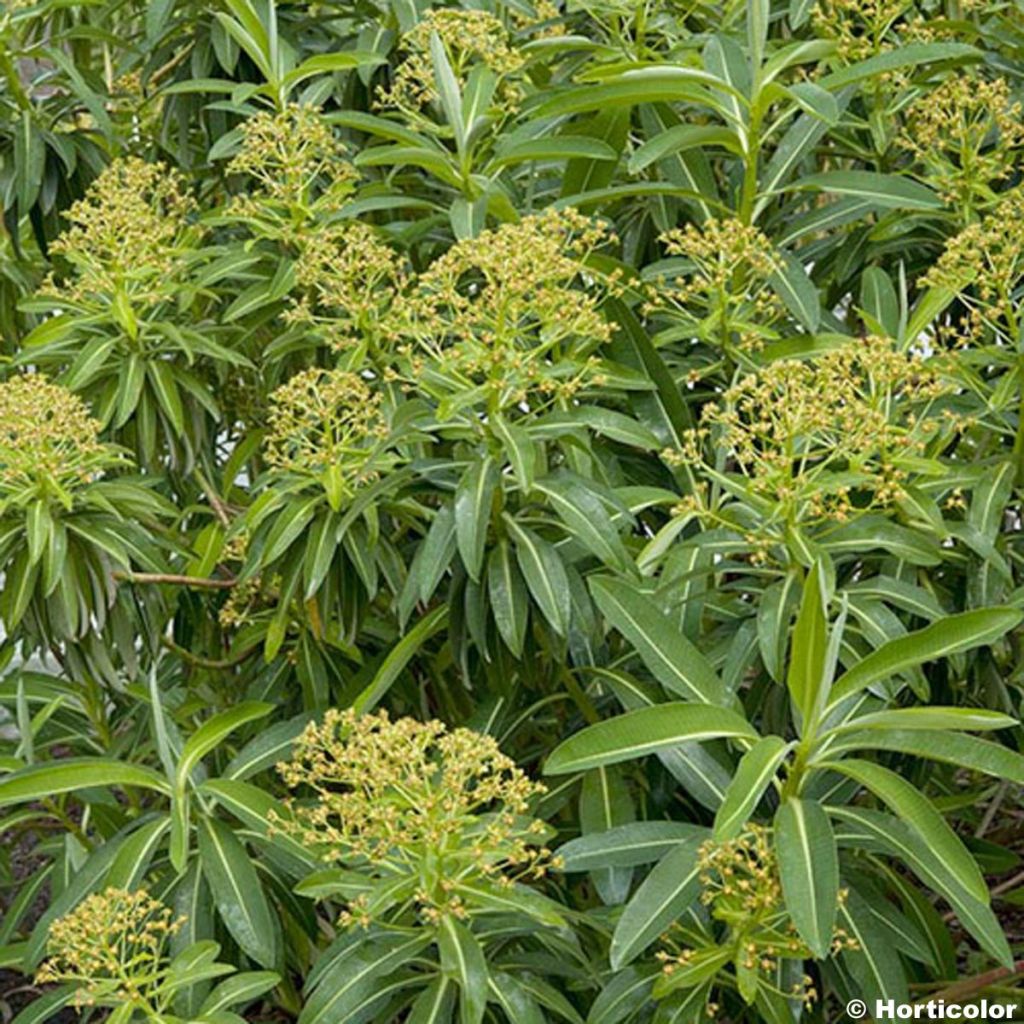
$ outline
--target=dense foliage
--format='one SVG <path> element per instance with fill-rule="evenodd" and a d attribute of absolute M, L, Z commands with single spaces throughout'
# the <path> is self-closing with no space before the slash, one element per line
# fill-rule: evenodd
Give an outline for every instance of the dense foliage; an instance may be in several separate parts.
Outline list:
<path fill-rule="evenodd" d="M 1019 0 L 699 0 L 692 3 L 502 0 L 443 7 L 412 0 L 90 0 L 7 0 L 0 9 L 0 616 L 1 1012 L 21 1024 L 68 1019 L 326 1024 L 664 1024 L 841 1020 L 848 999 L 1013 996 L 1019 956 L 1020 854 L 1024 436 L 1024 7 Z"/>

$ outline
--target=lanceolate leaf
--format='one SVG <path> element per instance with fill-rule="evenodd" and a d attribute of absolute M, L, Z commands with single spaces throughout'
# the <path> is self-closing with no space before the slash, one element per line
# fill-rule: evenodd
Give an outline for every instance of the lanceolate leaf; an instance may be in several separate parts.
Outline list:
<path fill-rule="evenodd" d="M 986 904 L 989 898 L 988 887 L 975 861 L 962 842 L 932 803 L 907 781 L 889 769 L 863 760 L 850 759 L 821 765 L 851 777 L 871 791 L 918 834 L 957 877 L 969 895 Z"/>
<path fill-rule="evenodd" d="M 200 828 L 198 838 L 200 860 L 220 915 L 230 933 L 244 951 L 262 966 L 273 967 L 278 959 L 277 931 L 273 915 L 254 867 L 244 847 L 229 828 L 220 822 L 207 817 Z"/>
<path fill-rule="evenodd" d="M 758 738 L 751 726 L 736 712 L 721 707 L 674 702 L 641 709 L 592 725 L 561 743 L 546 760 L 545 774 L 563 774 L 630 760 L 671 748 L 685 742 L 704 741 L 717 738 L 736 738 L 752 742 Z"/>
<path fill-rule="evenodd" d="M 791 697 L 801 716 L 801 727 L 805 732 L 813 728 L 828 682 L 824 677 L 828 640 L 823 568 L 819 562 L 812 568 L 804 582 L 803 594 L 791 645 L 789 670 L 786 681 Z"/>
<path fill-rule="evenodd" d="M 563 862 L 563 870 L 568 872 L 585 871 L 607 866 L 619 866 L 628 867 L 652 862 L 660 859 L 683 841 L 695 835 L 707 836 L 707 831 L 700 826 L 674 821 L 646 821 L 621 825 L 603 832 L 582 836 L 558 847 L 558 854 Z"/>
<path fill-rule="evenodd" d="M 905 669 L 995 641 L 1016 626 L 1024 616 L 1019 610 L 1010 608 L 995 608 L 966 612 L 947 617 L 911 634 L 886 643 L 861 660 L 836 681 L 829 695 L 830 707 L 876 682 L 891 678 Z"/>
<path fill-rule="evenodd" d="M 776 813 L 774 838 L 786 907 L 802 937 L 816 957 L 824 959 L 828 954 L 832 940 L 839 890 L 839 868 L 835 842 L 827 814 L 816 802 L 791 797 L 783 802 Z"/>
<path fill-rule="evenodd" d="M 630 963 L 664 932 L 696 899 L 700 891 L 698 851 L 704 840 L 698 835 L 682 842 L 656 865 L 631 899 L 620 918 L 612 939 L 611 954 L 612 967 L 618 968 Z"/>
<path fill-rule="evenodd" d="M 113 786 L 136 787 L 169 794 L 171 788 L 160 775 L 148 768 L 126 762 L 94 757 L 63 758 L 59 762 L 40 764 L 18 770 L 0 779 L 0 806 L 36 800 L 53 795 L 92 787 Z"/>
<path fill-rule="evenodd" d="M 717 841 L 726 841 L 735 837 L 750 817 L 775 777 L 782 762 L 795 745 L 775 736 L 766 736 L 755 743 L 742 757 L 715 818 L 714 836 Z"/>
<path fill-rule="evenodd" d="M 717 703 L 723 700 L 724 688 L 720 679 L 703 656 L 661 610 L 629 583 L 607 577 L 595 577 L 590 584 L 595 601 L 604 615 L 634 646 L 649 670 L 667 689 L 684 698 L 705 703 Z"/>
<path fill-rule="evenodd" d="M 438 924 L 438 944 L 443 972 L 457 983 L 460 990 L 459 1009 L 461 1024 L 480 1024 L 486 1010 L 488 987 L 488 968 L 480 944 L 469 929 L 450 914 L 444 914 Z"/>
<path fill-rule="evenodd" d="M 531 530 L 521 525 L 506 514 L 505 519 L 514 542 L 518 565 L 534 600 L 548 622 L 556 632 L 563 635 L 567 632 L 571 610 L 571 601 L 568 578 L 560 557 L 554 547 Z"/>

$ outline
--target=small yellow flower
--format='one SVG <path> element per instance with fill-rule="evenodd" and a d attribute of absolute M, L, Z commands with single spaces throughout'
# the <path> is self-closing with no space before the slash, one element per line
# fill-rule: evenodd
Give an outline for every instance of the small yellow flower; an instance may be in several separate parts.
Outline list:
<path fill-rule="evenodd" d="M 651 292 L 648 312 L 672 312 L 694 328 L 695 332 L 712 344 L 732 344 L 734 334 L 741 347 L 757 350 L 763 343 L 763 338 L 785 314 L 785 308 L 769 286 L 770 279 L 779 270 L 780 262 L 771 242 L 761 231 L 734 218 L 709 220 L 701 225 L 692 224 L 664 233 L 661 237 L 668 255 L 685 261 L 684 268 L 673 280 L 661 281 L 661 287 Z"/>
<path fill-rule="evenodd" d="M 890 507 L 903 498 L 908 470 L 904 466 L 925 451 L 926 446 L 944 431 L 957 430 L 957 424 L 932 410 L 933 403 L 952 389 L 940 374 L 941 360 L 926 361 L 921 355 L 897 351 L 888 339 L 873 337 L 850 342 L 813 360 L 779 360 L 742 377 L 702 411 L 701 427 L 688 433 L 680 450 L 667 460 L 676 463 L 701 463 L 708 444 L 730 456 L 729 468 L 741 472 L 757 495 L 771 503 L 773 511 L 765 520 L 813 523 L 828 520 L 842 522 L 870 510 Z M 755 560 L 762 562 L 767 552 L 756 532 L 749 539 L 760 551 Z"/>
<path fill-rule="evenodd" d="M 1002 77 L 987 81 L 974 74 L 962 73 L 949 76 L 935 88 L 924 91 L 907 111 L 905 126 L 897 141 L 925 167 L 926 176 L 946 201 L 970 208 L 973 202 L 991 194 L 990 187 L 1010 176 L 1020 149 L 1024 144 L 1021 103 L 1011 101 L 1009 84 Z"/>
<path fill-rule="evenodd" d="M 598 279 L 584 264 L 589 253 L 610 238 L 603 229 L 575 210 L 548 210 L 457 243 L 420 275 L 400 311 L 403 318 L 395 334 L 417 343 L 406 347 L 409 378 L 428 390 L 434 389 L 454 402 L 481 399 L 493 411 L 515 408 L 532 413 L 559 400 L 568 400 L 600 377 L 595 352 L 611 335 L 611 327 L 600 311 L 601 300 L 615 285 Z"/>

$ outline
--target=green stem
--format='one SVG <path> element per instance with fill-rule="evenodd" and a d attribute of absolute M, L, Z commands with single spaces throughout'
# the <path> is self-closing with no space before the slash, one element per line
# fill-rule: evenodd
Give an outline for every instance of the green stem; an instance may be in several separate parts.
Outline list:
<path fill-rule="evenodd" d="M 763 113 L 756 103 L 751 109 L 749 129 L 747 135 L 746 163 L 737 218 L 745 225 L 751 224 L 757 194 L 759 161 L 760 137 Z"/>
<path fill-rule="evenodd" d="M 31 111 L 32 103 L 22 84 L 21 80 L 10 54 L 12 50 L 8 48 L 6 40 L 0 46 L 0 73 L 6 79 L 11 93 L 20 109 L 24 111 Z"/>

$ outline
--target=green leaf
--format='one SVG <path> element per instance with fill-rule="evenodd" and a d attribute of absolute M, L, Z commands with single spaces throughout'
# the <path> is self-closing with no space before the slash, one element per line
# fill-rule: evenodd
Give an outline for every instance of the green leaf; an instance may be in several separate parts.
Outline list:
<path fill-rule="evenodd" d="M 785 758 L 795 745 L 775 736 L 765 736 L 756 742 L 742 757 L 721 805 L 716 813 L 714 825 L 714 837 L 718 842 L 731 840 L 738 835 L 760 801 Z"/>
<path fill-rule="evenodd" d="M 451 981 L 443 975 L 437 977 L 417 998 L 411 1008 L 405 1024 L 450 1024 L 454 1007 L 456 990 Z"/>
<path fill-rule="evenodd" d="M 170 787 L 162 776 L 148 768 L 127 762 L 97 757 L 75 757 L 63 759 L 56 763 L 37 764 L 12 773 L 0 779 L 0 806 L 36 800 L 62 793 L 88 788 L 109 786 L 142 788 L 169 795 Z"/>
<path fill-rule="evenodd" d="M 176 771 L 176 785 L 182 791 L 190 775 L 197 764 L 225 738 L 243 725 L 264 717 L 274 710 L 274 705 L 262 702 L 244 701 L 231 708 L 215 714 L 205 721 L 189 738 L 183 747 Z"/>
<path fill-rule="evenodd" d="M 454 133 L 457 151 L 461 153 L 466 149 L 466 135 L 462 110 L 462 100 L 459 84 L 451 67 L 444 44 L 437 32 L 431 32 L 429 43 L 429 50 L 433 67 L 435 87 L 447 120 Z"/>
<path fill-rule="evenodd" d="M 792 568 L 783 579 L 767 587 L 761 596 L 757 612 L 757 631 L 759 648 L 764 665 L 772 679 L 778 682 L 782 682 L 784 660 L 789 637 L 789 624 L 801 591 L 801 572 Z"/>
<path fill-rule="evenodd" d="M 606 565 L 625 571 L 633 565 L 606 507 L 594 492 L 564 474 L 557 474 L 534 482 L 534 488 L 543 494 L 568 528 L 568 534 L 582 543 Z"/>
<path fill-rule="evenodd" d="M 555 92 L 530 112 L 537 119 L 605 109 L 615 106 L 630 106 L 647 102 L 669 102 L 674 100 L 713 104 L 705 85 L 713 84 L 718 88 L 729 88 L 724 83 L 702 70 L 678 67 L 669 70 L 651 69 L 628 73 L 608 82 L 599 84 L 590 83 Z"/>
<path fill-rule="evenodd" d="M 264 967 L 273 967 L 278 958 L 277 933 L 275 921 L 258 876 L 245 848 L 228 827 L 219 821 L 205 817 L 197 835 L 200 860 L 221 918 L 231 935 L 246 954 Z"/>
<path fill-rule="evenodd" d="M 553 546 L 506 513 L 503 517 L 514 543 L 518 564 L 531 595 L 547 621 L 556 632 L 563 636 L 567 634 L 571 611 L 571 598 L 567 573 L 559 555 Z"/>
<path fill-rule="evenodd" d="M 323 500 L 320 494 L 316 496 L 293 500 L 286 505 L 284 509 L 278 512 L 274 524 L 267 537 L 266 547 L 262 554 L 261 560 L 263 565 L 269 565 L 285 553 L 294 541 L 305 531 Z"/>
<path fill-rule="evenodd" d="M 694 903 L 700 892 L 700 868 L 698 852 L 704 840 L 702 836 L 694 836 L 682 842 L 655 866 L 624 909 L 613 934 L 610 955 L 612 967 L 617 970 L 633 960 L 667 930 L 668 926 Z"/>
<path fill-rule="evenodd" d="M 948 730 L 985 731 L 1011 728 L 1018 724 L 1016 719 L 998 712 L 969 708 L 928 706 L 879 711 L 851 718 L 834 729 L 829 734 L 865 729 L 876 730 Z"/>
<path fill-rule="evenodd" d="M 526 630 L 529 602 L 525 583 L 519 570 L 512 558 L 510 546 L 501 539 L 489 553 L 487 571 L 488 593 L 495 622 L 501 636 L 511 652 L 518 658 L 522 653 Z"/>
<path fill-rule="evenodd" d="M 381 664 L 373 680 L 356 698 L 352 705 L 354 709 L 361 713 L 365 713 L 373 709 L 401 675 L 411 659 L 416 655 L 422 645 L 448 625 L 448 605 L 441 605 L 426 615 L 398 641 Z"/>
<path fill-rule="evenodd" d="M 813 191 L 823 191 L 842 196 L 849 196 L 870 201 L 884 208 L 911 210 L 933 210 L 943 208 L 942 200 L 929 188 L 911 179 L 895 175 L 864 171 L 830 171 L 809 175 L 786 187 L 786 191 L 800 190 Z"/>
<path fill-rule="evenodd" d="M 833 935 L 839 888 L 839 869 L 835 841 L 827 814 L 817 802 L 790 798 L 780 805 L 774 820 L 774 838 L 786 907 L 800 934 L 816 957 L 827 958 Z"/>
<path fill-rule="evenodd" d="M 658 134 L 638 147 L 631 156 L 628 165 L 628 172 L 634 175 L 640 173 L 650 165 L 668 156 L 694 148 L 709 146 L 720 147 L 737 154 L 741 151 L 741 144 L 735 132 L 725 127 L 682 124 L 673 126 Z"/>
<path fill-rule="evenodd" d="M 793 702 L 800 714 L 800 727 L 805 734 L 814 730 L 829 682 L 824 678 L 828 640 L 827 629 L 825 576 L 823 563 L 817 562 L 805 578 L 800 608 L 794 630 L 786 683 Z"/>
<path fill-rule="evenodd" d="M 721 680 L 701 653 L 682 633 L 671 619 L 630 583 L 607 577 L 593 577 L 590 581 L 591 592 L 598 607 L 611 624 L 629 640 L 649 670 L 662 685 L 679 696 L 702 703 L 720 703 L 724 701 L 724 687 Z"/>
<path fill-rule="evenodd" d="M 497 465 L 492 457 L 486 456 L 471 463 L 464 474 L 456 490 L 454 505 L 455 526 L 458 549 L 467 571 L 473 580 L 479 581 L 485 555 L 488 530 L 493 499 L 499 480 Z"/>
<path fill-rule="evenodd" d="M 481 945 L 467 927 L 454 919 L 451 914 L 443 914 L 438 925 L 438 944 L 442 970 L 457 983 L 460 989 L 459 1011 L 461 1024 L 481 1024 L 486 1009 L 488 988 L 488 968 Z"/>
<path fill-rule="evenodd" d="M 821 302 L 818 290 L 799 259 L 787 252 L 780 252 L 778 256 L 780 263 L 779 269 L 770 277 L 770 283 L 789 311 L 807 331 L 814 332 L 818 330 L 821 320 Z"/>
<path fill-rule="evenodd" d="M 829 746 L 830 757 L 847 750 L 870 749 L 895 751 L 955 765 L 962 768 L 982 772 L 1018 785 L 1024 785 L 1024 755 L 997 743 L 967 735 L 945 732 L 938 733 L 894 730 L 888 729 L 848 733 Z"/>
<path fill-rule="evenodd" d="M 327 73 L 333 73 L 365 67 L 373 67 L 386 62 L 384 57 L 376 53 L 359 51 L 345 51 L 315 55 L 308 58 L 297 67 L 284 76 L 283 83 L 287 89 L 291 89 L 308 78 Z"/>
<path fill-rule="evenodd" d="M 1014 608 L 988 608 L 949 616 L 917 631 L 884 644 L 861 660 L 837 680 L 829 695 L 829 709 L 876 682 L 889 679 L 906 669 L 997 640 L 1020 623 L 1024 613 Z"/>
<path fill-rule="evenodd" d="M 566 872 L 590 871 L 604 867 L 631 867 L 659 860 L 683 841 L 697 835 L 707 838 L 707 830 L 701 826 L 675 821 L 641 821 L 618 826 L 602 832 L 588 834 L 569 841 L 558 848 L 557 854 L 563 861 L 562 870 Z"/>
<path fill-rule="evenodd" d="M 877 796 L 921 837 L 960 882 L 971 897 L 984 904 L 990 899 L 987 884 L 977 864 L 960 839 L 932 803 L 912 784 L 887 768 L 867 761 L 848 759 L 821 764 L 820 768 L 836 770 L 855 780 Z"/>
<path fill-rule="evenodd" d="M 866 808 L 848 806 L 828 808 L 830 816 L 846 823 L 852 823 L 857 831 L 854 845 L 859 849 L 866 845 L 866 840 L 874 842 L 883 850 L 901 858 L 920 879 L 939 893 L 948 901 L 965 927 L 993 957 L 1005 966 L 1012 968 L 1014 958 L 998 920 L 987 905 L 970 894 L 961 879 L 941 858 L 922 835 L 898 818 Z"/>
<path fill-rule="evenodd" d="M 34 999 L 11 1020 L 10 1024 L 44 1024 L 57 1018 L 60 1010 L 69 1005 L 74 1000 L 79 989 L 78 985 L 68 984 L 46 992 Z"/>
<path fill-rule="evenodd" d="M 514 883 L 510 885 L 498 884 L 487 880 L 475 883 L 464 881 L 456 883 L 454 891 L 464 899 L 467 905 L 488 911 L 509 914 L 524 914 L 547 926 L 556 928 L 565 927 L 564 906 L 527 886 Z"/>
<path fill-rule="evenodd" d="M 529 161 L 566 160 L 583 158 L 606 161 L 616 159 L 618 153 L 602 140 L 583 136 L 568 136 L 562 135 L 525 140 L 501 147 L 493 162 L 496 167 L 513 165 Z"/>
<path fill-rule="evenodd" d="M 121 844 L 105 878 L 105 885 L 133 891 L 142 883 L 149 868 L 150 863 L 170 824 L 168 817 L 162 816 L 139 827 Z"/>
<path fill-rule="evenodd" d="M 980 51 L 967 44 L 939 42 L 935 43 L 910 43 L 897 47 L 892 50 L 842 68 L 821 78 L 818 83 L 823 88 L 833 90 L 889 72 L 928 63 L 975 59 L 981 56 Z"/>
<path fill-rule="evenodd" d="M 14 167 L 16 171 L 15 179 L 17 184 L 16 198 L 19 214 L 26 217 L 36 202 L 42 182 L 46 159 L 46 146 L 41 128 L 36 123 L 31 109 L 26 109 L 21 112 L 20 120 L 16 128 L 8 123 L 8 132 L 13 128 L 14 142 Z"/>
<path fill-rule="evenodd" d="M 350 947 L 349 954 L 338 957 L 315 975 L 315 987 L 312 994 L 305 1002 L 297 1024 L 340 1024 L 352 1009 L 362 1003 L 366 995 L 373 993 L 383 979 L 419 954 L 433 940 L 430 932 L 423 934 L 394 936 L 388 940 L 362 944 L 362 948 Z"/>
<path fill-rule="evenodd" d="M 579 808 L 580 828 L 584 835 L 599 834 L 634 820 L 636 815 L 628 784 L 619 766 L 597 768 L 585 773 L 580 793 Z M 628 895 L 633 873 L 630 869 L 610 867 L 595 868 L 590 879 L 605 905 L 622 904 Z"/>
<path fill-rule="evenodd" d="M 227 979 L 216 986 L 200 1007 L 200 1015 L 211 1014 L 235 1005 L 248 1003 L 267 992 L 279 983 L 280 977 L 277 973 L 269 971 L 244 972 Z"/>
<path fill-rule="evenodd" d="M 857 943 L 858 949 L 842 953 L 842 960 L 850 965 L 851 972 L 859 983 L 861 996 L 873 1000 L 892 999 L 898 1003 L 908 1002 L 907 984 L 898 953 L 889 942 L 887 936 L 864 905 L 856 890 L 851 888 L 848 899 L 839 910 L 840 921 L 846 932 Z"/>
<path fill-rule="evenodd" d="M 755 742 L 759 738 L 747 721 L 734 711 L 713 705 L 672 702 L 633 711 L 588 727 L 563 742 L 549 755 L 544 768 L 545 774 L 564 774 L 630 760 L 686 743 L 720 738 L 738 738 Z"/>

